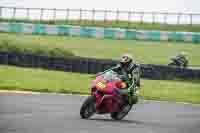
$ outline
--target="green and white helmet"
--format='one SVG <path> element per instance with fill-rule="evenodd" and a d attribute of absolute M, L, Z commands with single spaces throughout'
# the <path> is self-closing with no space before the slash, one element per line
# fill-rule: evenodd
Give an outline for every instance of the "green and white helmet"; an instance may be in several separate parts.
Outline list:
<path fill-rule="evenodd" d="M 129 63 L 133 62 L 133 56 L 130 54 L 123 54 L 120 59 L 120 63 L 123 64 L 131 64 Z"/>

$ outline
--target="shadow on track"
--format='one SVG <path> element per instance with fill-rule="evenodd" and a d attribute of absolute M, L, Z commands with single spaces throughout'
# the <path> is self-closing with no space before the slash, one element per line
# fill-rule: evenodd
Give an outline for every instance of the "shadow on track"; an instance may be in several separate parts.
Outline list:
<path fill-rule="evenodd" d="M 110 119 L 96 118 L 92 118 L 87 120 L 97 121 L 108 122 L 113 122 L 111 123 L 115 122 L 113 123 L 119 123 L 130 124 L 134 124 L 141 125 L 142 124 L 143 126 L 144 122 L 136 120 L 116 120 Z"/>

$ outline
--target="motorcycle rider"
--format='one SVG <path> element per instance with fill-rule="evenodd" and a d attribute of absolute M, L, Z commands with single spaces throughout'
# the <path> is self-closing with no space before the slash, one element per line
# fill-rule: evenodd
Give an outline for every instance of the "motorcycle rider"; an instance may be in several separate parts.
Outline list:
<path fill-rule="evenodd" d="M 183 51 L 177 55 L 171 59 L 173 59 L 173 60 L 178 66 L 183 67 L 187 67 L 188 63 L 187 53 Z"/>
<path fill-rule="evenodd" d="M 126 77 L 130 82 L 131 84 L 133 81 L 134 80 L 136 84 L 136 88 L 139 89 L 140 87 L 140 68 L 139 64 L 137 64 L 135 63 L 131 54 L 126 54 L 122 55 L 120 59 L 120 63 L 112 70 L 116 72 L 120 75 L 122 75 L 126 76 Z"/>

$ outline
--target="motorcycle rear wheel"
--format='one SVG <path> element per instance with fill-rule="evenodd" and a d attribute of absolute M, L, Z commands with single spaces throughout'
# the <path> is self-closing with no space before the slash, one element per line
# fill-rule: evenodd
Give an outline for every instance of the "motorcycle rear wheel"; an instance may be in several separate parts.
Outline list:
<path fill-rule="evenodd" d="M 95 107 L 96 101 L 96 100 L 95 96 L 89 96 L 84 102 L 81 107 L 80 112 L 80 114 L 81 118 L 86 119 L 90 118 L 96 111 Z"/>

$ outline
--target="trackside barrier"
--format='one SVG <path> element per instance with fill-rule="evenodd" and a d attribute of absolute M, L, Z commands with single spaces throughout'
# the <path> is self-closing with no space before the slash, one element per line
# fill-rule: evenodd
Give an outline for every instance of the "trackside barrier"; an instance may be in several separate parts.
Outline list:
<path fill-rule="evenodd" d="M 103 71 L 117 64 L 119 62 L 115 60 L 102 59 L 84 58 L 76 57 L 60 58 L 56 58 L 44 56 L 34 55 L 28 54 L 10 53 L 4 52 L 0 52 L 0 64 L 14 65 L 16 66 L 25 67 L 42 68 L 52 70 L 56 70 L 70 72 L 74 72 L 92 74 Z M 199 80 L 200 78 L 200 69 L 187 69 L 172 67 L 167 66 L 163 65 L 141 64 L 141 67 L 142 77 L 147 79 L 164 80 L 169 80 L 178 78 L 179 79 L 192 79 Z"/>
<path fill-rule="evenodd" d="M 86 27 L 67 25 L 56 25 L 40 24 L 20 23 L 4 22 L 0 22 L 0 32 L 19 33 L 31 34 L 44 35 L 55 35 L 76 36 L 84 37 L 99 38 L 119 39 L 132 40 L 140 40 L 161 41 L 174 41 L 185 42 L 200 43 L 200 32 L 175 32 L 155 31 L 140 30 L 130 29 L 110 28 L 90 27 Z"/>

